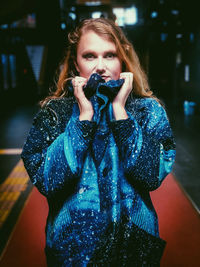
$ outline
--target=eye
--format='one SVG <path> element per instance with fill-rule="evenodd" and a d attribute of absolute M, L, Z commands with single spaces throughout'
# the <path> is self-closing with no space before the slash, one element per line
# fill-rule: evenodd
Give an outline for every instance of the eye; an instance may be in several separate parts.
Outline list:
<path fill-rule="evenodd" d="M 118 55 L 115 53 L 110 52 L 108 53 L 104 56 L 108 59 L 112 59 L 116 57 Z"/>
<path fill-rule="evenodd" d="M 95 58 L 94 54 L 90 53 L 86 53 L 88 54 L 84 54 L 83 57 L 84 58 L 87 60 L 91 60 Z"/>

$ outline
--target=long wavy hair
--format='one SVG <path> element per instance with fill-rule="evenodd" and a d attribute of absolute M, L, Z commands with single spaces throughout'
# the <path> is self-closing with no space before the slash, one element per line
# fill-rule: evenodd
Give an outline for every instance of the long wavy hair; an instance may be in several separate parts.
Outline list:
<path fill-rule="evenodd" d="M 86 32 L 91 30 L 100 36 L 112 42 L 116 45 L 118 55 L 121 60 L 122 64 L 122 72 L 133 72 L 133 94 L 143 97 L 149 97 L 153 96 L 148 83 L 147 77 L 145 73 L 140 64 L 139 59 L 132 45 L 128 40 L 122 30 L 111 20 L 103 18 L 98 18 L 96 19 L 88 19 L 84 20 L 72 31 L 68 35 L 68 46 L 66 54 L 60 67 L 60 71 L 56 85 L 56 89 L 54 93 L 46 98 L 42 103 L 46 103 L 49 99 L 62 97 L 67 95 L 68 93 L 66 84 L 68 80 L 74 77 L 79 75 L 76 68 L 75 64 L 77 57 L 77 48 L 80 41 L 81 36 Z"/>

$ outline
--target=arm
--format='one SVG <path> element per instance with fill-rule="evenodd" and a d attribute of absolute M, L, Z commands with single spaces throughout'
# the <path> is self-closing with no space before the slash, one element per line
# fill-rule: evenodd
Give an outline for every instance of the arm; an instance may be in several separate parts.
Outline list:
<path fill-rule="evenodd" d="M 34 122 L 23 149 L 22 156 L 23 161 L 31 180 L 39 190 L 42 193 L 46 196 L 48 196 L 62 189 L 68 181 L 74 178 L 78 178 L 81 174 L 82 167 L 87 150 L 94 131 L 94 123 L 87 121 L 80 121 L 74 118 L 68 119 L 63 122 L 59 118 L 55 127 L 50 124 L 55 120 L 55 112 L 47 107 L 39 112 L 34 120 Z M 61 128 L 63 123 L 65 123 L 64 132 Z"/>
<path fill-rule="evenodd" d="M 140 112 L 142 114 L 141 119 L 136 120 L 135 116 L 128 112 L 129 118 L 125 120 L 120 120 L 111 122 L 113 131 L 121 156 L 126 177 L 136 185 L 149 191 L 154 190 L 159 187 L 166 175 L 171 172 L 175 157 L 175 143 L 166 113 L 163 107 L 155 100 L 151 98 L 143 99 L 146 104 Z"/>

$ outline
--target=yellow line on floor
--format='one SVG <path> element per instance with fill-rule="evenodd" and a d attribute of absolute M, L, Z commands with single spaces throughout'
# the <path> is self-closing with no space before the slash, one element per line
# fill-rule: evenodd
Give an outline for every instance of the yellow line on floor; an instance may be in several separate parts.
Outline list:
<path fill-rule="evenodd" d="M 10 174 L 2 184 L 0 184 L 0 228 L 6 220 L 8 216 L 14 205 L 26 187 L 28 183 L 29 178 L 27 173 L 23 165 L 23 163 L 21 159 L 11 172 Z"/>
<path fill-rule="evenodd" d="M 0 149 L 0 155 L 17 155 L 21 154 L 22 150 L 23 149 L 16 148 L 13 148 L 9 149 Z"/>

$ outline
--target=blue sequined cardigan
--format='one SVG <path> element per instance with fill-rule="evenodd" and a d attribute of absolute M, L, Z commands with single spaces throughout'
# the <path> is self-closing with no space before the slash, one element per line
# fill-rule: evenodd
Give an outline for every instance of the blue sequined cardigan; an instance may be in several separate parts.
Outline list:
<path fill-rule="evenodd" d="M 150 198 L 149 192 L 158 188 L 167 174 L 171 172 L 175 157 L 175 143 L 167 116 L 163 107 L 154 98 L 143 98 L 137 97 L 129 98 L 126 104 L 126 109 L 129 119 L 114 121 L 112 106 L 107 97 L 99 93 L 91 98 L 95 113 L 92 121 L 79 121 L 79 109 L 74 97 L 55 99 L 48 102 L 45 107 L 41 109 L 34 119 L 33 125 L 28 136 L 22 152 L 22 159 L 32 182 L 47 199 L 49 206 L 49 212 L 46 229 L 46 253 L 49 266 L 86 266 L 91 262 L 104 266 L 110 262 L 112 266 L 136 266 L 156 266 L 161 257 L 165 242 L 159 238 L 158 219 Z"/>

